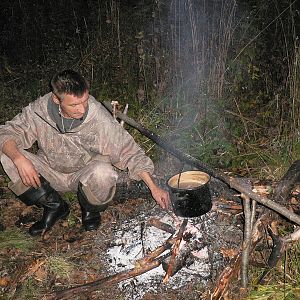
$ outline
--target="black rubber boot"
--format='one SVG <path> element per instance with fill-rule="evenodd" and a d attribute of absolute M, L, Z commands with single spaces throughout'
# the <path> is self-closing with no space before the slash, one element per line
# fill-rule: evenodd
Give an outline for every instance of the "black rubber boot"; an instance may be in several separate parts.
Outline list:
<path fill-rule="evenodd" d="M 35 205 L 44 209 L 42 219 L 31 226 L 29 230 L 29 233 L 34 236 L 39 235 L 46 231 L 50 230 L 57 220 L 64 218 L 68 215 L 70 211 L 68 205 L 61 197 L 57 191 L 52 188 L 47 180 L 41 177 L 41 187 L 37 189 L 31 187 L 23 194 L 18 196 L 19 199 L 28 206 Z"/>
<path fill-rule="evenodd" d="M 77 196 L 81 208 L 82 216 L 82 223 L 83 227 L 86 231 L 90 231 L 98 229 L 101 223 L 101 219 L 100 212 L 105 210 L 106 209 L 108 205 L 94 205 L 89 202 L 87 198 L 82 189 L 82 183 L 79 183 L 78 187 Z"/>

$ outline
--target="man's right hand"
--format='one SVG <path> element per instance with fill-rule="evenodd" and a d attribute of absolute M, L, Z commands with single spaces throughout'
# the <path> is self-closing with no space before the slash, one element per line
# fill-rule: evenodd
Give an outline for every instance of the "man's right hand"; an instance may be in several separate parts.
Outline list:
<path fill-rule="evenodd" d="M 41 186 L 41 181 L 40 183 L 39 175 L 36 170 L 32 162 L 24 156 L 19 157 L 13 161 L 18 170 L 19 174 L 20 177 L 24 185 L 32 187 L 37 188 Z"/>
<path fill-rule="evenodd" d="M 7 140 L 3 146 L 2 151 L 2 152 L 6 155 L 12 160 L 16 167 L 18 171 L 20 177 L 24 185 L 31 187 L 37 188 L 41 186 L 41 181 L 40 183 L 39 175 L 34 166 L 32 162 L 23 155 L 19 150 L 15 141 L 13 140 L 8 140 L 8 142 Z"/>

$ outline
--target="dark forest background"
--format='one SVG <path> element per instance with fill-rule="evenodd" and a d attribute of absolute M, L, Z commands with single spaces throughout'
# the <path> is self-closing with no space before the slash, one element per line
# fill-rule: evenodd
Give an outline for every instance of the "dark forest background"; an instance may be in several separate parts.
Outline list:
<path fill-rule="evenodd" d="M 246 177 L 260 195 L 271 195 L 278 181 L 294 161 L 300 158 L 300 50 L 299 46 L 300 12 L 300 0 L 84 0 L 0 0 L 0 125 L 13 117 L 26 105 L 49 91 L 48 82 L 54 73 L 70 67 L 82 73 L 91 82 L 91 93 L 98 101 L 118 101 L 122 108 L 129 104 L 129 115 L 179 149 L 214 167 L 223 169 L 227 174 Z M 24 231 L 37 216 L 38 211 L 29 211 L 8 191 L 8 180 L 2 171 L 0 178 L 0 266 L 0 299 L 40 299 L 42 293 L 94 280 L 106 271 L 106 266 L 98 265 L 99 250 L 106 248 L 113 224 L 124 224 L 132 217 L 143 214 L 150 207 L 144 199 L 130 199 L 112 206 L 102 214 L 104 222 L 99 231 L 101 238 L 95 240 L 95 234 L 87 235 L 80 232 L 80 210 L 75 194 L 65 192 L 64 197 L 72 205 L 69 219 L 54 228 L 50 235 L 37 240 L 29 237 Z M 223 295 L 227 299 L 240 299 L 249 292 L 249 299 L 299 299 L 300 265 L 300 242 L 285 244 L 286 237 L 297 229 L 294 224 L 276 216 L 266 215 L 260 204 L 256 208 L 253 200 L 251 207 L 261 224 L 261 242 L 254 246 L 249 265 L 249 288 L 241 288 L 240 278 L 232 280 L 231 292 Z M 246 210 L 250 211 L 249 200 L 243 197 L 244 208 L 229 199 L 220 199 L 221 207 L 216 206 L 218 235 L 235 226 L 246 234 Z M 129 126 L 125 125 L 137 141 L 156 162 L 168 167 L 170 161 L 164 151 Z M 185 289 L 172 289 L 170 296 L 158 295 L 158 299 L 203 299 L 210 289 L 191 282 Z M 289 210 L 300 213 L 299 187 L 285 203 Z M 225 282 L 217 283 L 212 276 L 213 285 L 225 285 L 238 273 L 235 262 L 225 269 Z M 229 260 L 236 257 L 235 247 L 227 249 L 222 240 L 216 241 L 222 246 L 221 253 L 215 253 Z M 123 299 L 108 285 L 103 290 L 118 299 Z M 267 270 L 264 284 L 256 284 L 265 270 Z M 214 235 L 207 234 L 207 243 L 216 239 Z M 232 245 L 237 243 L 241 232 L 237 232 Z"/>
<path fill-rule="evenodd" d="M 65 68 L 72 68 L 81 72 L 91 83 L 91 93 L 99 100 L 117 100 L 123 107 L 129 103 L 129 114 L 147 127 L 170 141 L 174 146 L 210 164 L 244 175 L 275 179 L 282 175 L 292 161 L 299 157 L 299 110 L 300 106 L 299 91 L 299 1 L 279 0 L 266 1 L 200 0 L 145 0 L 141 1 L 91 0 L 86 1 L 72 0 L 43 1 L 2 0 L 0 4 L 0 31 L 1 123 L 11 118 L 26 104 L 48 91 L 48 81 L 54 73 Z M 161 151 L 145 138 L 132 131 L 138 141 L 155 160 L 159 158 Z"/>

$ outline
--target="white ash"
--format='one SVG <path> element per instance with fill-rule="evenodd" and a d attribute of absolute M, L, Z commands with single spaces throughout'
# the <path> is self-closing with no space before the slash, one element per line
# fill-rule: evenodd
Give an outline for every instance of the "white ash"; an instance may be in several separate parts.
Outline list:
<path fill-rule="evenodd" d="M 203 238 L 202 231 L 209 221 L 208 215 L 197 218 L 193 218 L 189 219 L 186 231 L 190 232 L 191 240 L 182 242 L 180 246 L 181 250 L 185 247 L 193 247 L 194 262 L 190 266 L 185 266 L 169 279 L 168 284 L 162 284 L 165 273 L 161 265 L 158 267 L 133 278 L 119 283 L 119 287 L 124 291 L 126 299 L 137 300 L 141 299 L 146 292 L 157 292 L 162 289 L 167 288 L 177 289 L 196 279 L 205 283 L 211 275 L 211 266 L 209 256 L 209 248 L 203 244 Z M 178 225 L 170 216 L 162 211 L 158 211 L 154 210 L 122 223 L 113 233 L 112 240 L 113 241 L 107 251 L 107 260 L 110 266 L 108 270 L 110 274 L 114 274 L 134 268 L 135 261 L 142 258 L 149 252 L 154 250 L 165 243 L 171 235 L 155 227 L 146 224 L 147 220 L 154 216 L 161 221 L 170 225 L 177 229 Z"/>

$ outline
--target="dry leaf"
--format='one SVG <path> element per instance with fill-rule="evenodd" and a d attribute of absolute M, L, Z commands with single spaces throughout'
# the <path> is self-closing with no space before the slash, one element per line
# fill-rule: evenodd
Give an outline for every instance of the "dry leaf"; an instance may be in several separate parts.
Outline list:
<path fill-rule="evenodd" d="M 270 186 L 262 185 L 254 185 L 253 192 L 255 192 L 261 195 L 269 195 L 271 191 L 271 187 Z"/>
<path fill-rule="evenodd" d="M 298 200 L 294 197 L 292 197 L 290 201 L 290 203 L 295 205 L 298 204 Z"/>
<path fill-rule="evenodd" d="M 5 277 L 1 277 L 0 280 L 0 287 L 4 287 L 8 286 L 8 285 L 10 282 L 10 278 L 7 276 L 3 276 Z"/>
<path fill-rule="evenodd" d="M 36 272 L 34 274 L 35 279 L 38 281 L 42 282 L 46 280 L 47 278 L 47 273 L 45 269 L 46 268 L 40 268 L 42 267 L 38 268 Z"/>
<path fill-rule="evenodd" d="M 238 251 L 236 249 L 228 248 L 230 249 L 221 248 L 220 251 L 225 259 L 226 257 L 231 258 L 232 258 L 237 255 Z"/>

